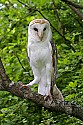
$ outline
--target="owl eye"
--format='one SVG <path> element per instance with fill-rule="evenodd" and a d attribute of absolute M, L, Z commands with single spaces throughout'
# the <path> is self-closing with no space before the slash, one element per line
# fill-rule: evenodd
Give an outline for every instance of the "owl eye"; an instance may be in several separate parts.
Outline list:
<path fill-rule="evenodd" d="M 33 29 L 38 32 L 38 29 L 36 28 Z"/>
<path fill-rule="evenodd" d="M 43 30 L 44 32 L 46 30 L 46 26 Z"/>

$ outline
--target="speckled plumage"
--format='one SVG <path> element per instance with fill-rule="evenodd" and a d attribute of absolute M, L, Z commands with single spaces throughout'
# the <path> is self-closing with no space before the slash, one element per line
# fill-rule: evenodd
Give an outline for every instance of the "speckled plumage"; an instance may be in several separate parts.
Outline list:
<path fill-rule="evenodd" d="M 36 23 L 44 24 L 45 23 L 49 23 L 47 20 L 43 19 L 34 19 L 36 20 L 32 20 L 29 25 L 31 26 L 32 25 Z"/>

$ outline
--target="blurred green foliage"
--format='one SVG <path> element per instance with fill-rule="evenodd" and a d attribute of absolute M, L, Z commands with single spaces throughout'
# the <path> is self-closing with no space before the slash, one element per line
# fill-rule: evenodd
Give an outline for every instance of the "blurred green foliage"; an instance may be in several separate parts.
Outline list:
<path fill-rule="evenodd" d="M 46 0 L 13 0 L 1 0 L 0 3 L 0 55 L 7 73 L 10 79 L 16 82 L 21 81 L 25 84 L 29 83 L 33 78 L 33 75 L 28 62 L 27 55 L 27 49 L 28 25 L 30 21 L 36 18 L 43 18 L 41 14 L 42 13 L 45 18 L 49 20 L 54 27 L 60 32 L 61 32 L 60 27 L 58 23 L 58 21 L 54 13 L 54 8 L 51 0 L 46 1 Z M 70 43 L 74 48 L 76 52 L 73 52 L 73 50 L 69 48 L 67 44 L 65 44 L 63 38 L 52 28 L 54 42 L 56 43 L 58 51 L 58 71 L 59 75 L 57 79 L 57 85 L 60 89 L 61 90 L 66 101 L 70 101 L 75 102 L 81 106 L 83 106 L 83 23 L 78 16 L 76 16 L 68 6 L 60 0 L 55 0 L 55 4 L 59 15 L 60 20 L 63 26 L 64 35 L 67 39 L 71 41 L 71 43 Z M 52 112 L 40 107 L 33 103 L 32 102 L 21 99 L 15 96 L 12 96 L 9 92 L 1 91 L 0 94 L 0 124 L 3 125 L 83 125 L 82 121 L 73 117 L 64 114 Z M 81 0 L 73 0 L 75 3 L 83 5 L 83 1 Z M 32 86 L 33 91 L 37 91 L 37 86 Z M 82 12 L 82 10 L 79 11 Z"/>

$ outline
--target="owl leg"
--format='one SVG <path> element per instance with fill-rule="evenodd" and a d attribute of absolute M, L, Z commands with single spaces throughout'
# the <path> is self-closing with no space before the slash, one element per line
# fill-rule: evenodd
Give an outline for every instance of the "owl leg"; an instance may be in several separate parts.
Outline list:
<path fill-rule="evenodd" d="M 51 91 L 50 93 L 51 85 L 51 70 L 52 68 L 50 64 L 47 64 L 46 67 L 46 75 L 47 79 L 46 92 L 46 98 L 45 96 L 46 100 L 47 100 L 51 103 L 53 99 L 52 98 Z"/>
<path fill-rule="evenodd" d="M 47 82 L 46 78 L 47 80 L 46 75 L 46 69 L 44 67 L 41 71 L 41 79 L 38 86 L 38 93 L 45 96 L 46 92 L 46 83 Z"/>
<path fill-rule="evenodd" d="M 46 75 L 47 79 L 46 90 L 46 95 L 49 95 L 50 94 L 51 82 L 51 66 L 52 65 L 48 64 L 46 66 Z"/>
<path fill-rule="evenodd" d="M 32 86 L 34 84 L 38 84 L 39 82 L 39 78 L 36 76 L 33 81 L 26 85 L 28 86 Z"/>
<path fill-rule="evenodd" d="M 26 85 L 28 86 L 32 86 L 34 84 L 38 84 L 40 80 L 40 73 L 38 69 L 34 67 L 32 67 L 34 78 L 34 80 L 28 84 Z"/>

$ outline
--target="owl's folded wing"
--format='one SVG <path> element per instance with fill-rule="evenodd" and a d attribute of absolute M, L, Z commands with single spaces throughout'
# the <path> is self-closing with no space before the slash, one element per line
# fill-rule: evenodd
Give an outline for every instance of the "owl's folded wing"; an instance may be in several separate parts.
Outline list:
<path fill-rule="evenodd" d="M 27 52 L 28 60 L 30 63 L 30 47 L 27 47 Z"/>
<path fill-rule="evenodd" d="M 58 60 L 57 55 L 57 50 L 53 41 L 52 39 L 49 44 L 49 48 L 51 52 L 52 58 L 52 66 L 53 68 L 51 78 L 51 93 L 53 96 L 53 89 L 55 84 L 56 84 L 57 70 L 57 64 Z"/>
<path fill-rule="evenodd" d="M 54 69 L 55 75 L 56 78 L 57 76 L 57 66 L 58 60 L 57 49 L 52 39 L 50 42 L 50 46 L 49 44 L 50 48 L 49 46 L 52 56 L 52 65 Z"/>

